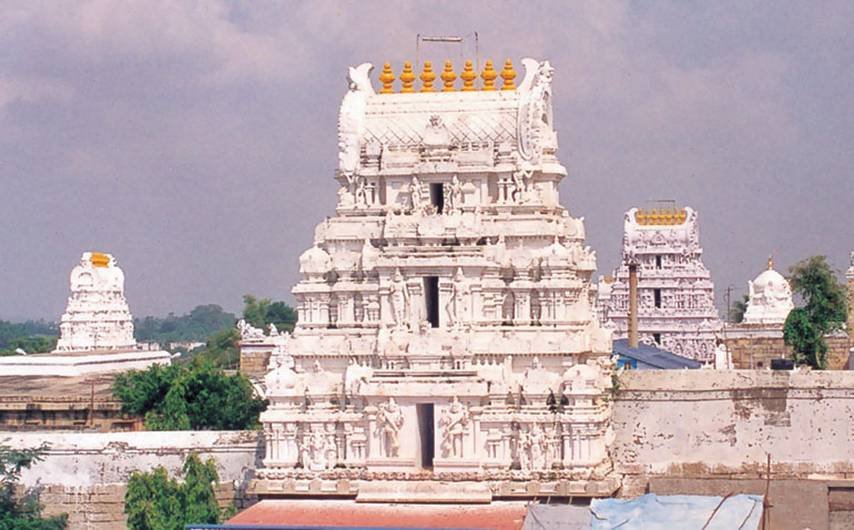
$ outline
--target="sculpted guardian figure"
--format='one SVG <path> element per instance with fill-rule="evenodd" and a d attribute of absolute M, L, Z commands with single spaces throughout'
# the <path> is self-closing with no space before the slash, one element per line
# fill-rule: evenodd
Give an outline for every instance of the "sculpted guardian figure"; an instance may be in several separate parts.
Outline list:
<path fill-rule="evenodd" d="M 442 441 L 442 448 L 444 456 L 451 456 L 457 458 L 463 458 L 463 441 L 465 432 L 470 419 L 470 415 L 466 406 L 462 404 L 455 395 L 450 406 L 444 410 L 439 422 L 442 429 L 443 440 Z"/>
<path fill-rule="evenodd" d="M 395 325 L 399 328 L 405 327 L 407 323 L 407 318 L 410 295 L 408 287 L 401 273 L 400 269 L 396 269 L 390 288 L 389 296 L 392 308 Z"/>
<path fill-rule="evenodd" d="M 462 186 L 456 173 L 452 178 L 451 183 L 445 183 L 444 190 L 445 202 L 444 204 L 443 213 L 454 213 L 460 210 L 463 202 L 462 197 Z"/>
<path fill-rule="evenodd" d="M 459 326 L 466 319 L 468 312 L 467 301 L 468 289 L 462 269 L 458 266 L 451 288 L 451 295 L 446 305 L 446 309 L 449 319 L 450 326 Z"/>
<path fill-rule="evenodd" d="M 418 176 L 413 176 L 409 189 L 410 191 L 410 196 L 411 208 L 413 213 L 419 213 L 424 209 L 425 203 L 425 191 L 423 185 L 417 177 Z"/>
<path fill-rule="evenodd" d="M 379 405 L 377 416 L 378 433 L 381 438 L 383 450 L 386 457 L 398 458 L 400 445 L 399 438 L 399 432 L 404 422 L 402 412 L 393 398 L 389 398 L 388 402 Z"/>

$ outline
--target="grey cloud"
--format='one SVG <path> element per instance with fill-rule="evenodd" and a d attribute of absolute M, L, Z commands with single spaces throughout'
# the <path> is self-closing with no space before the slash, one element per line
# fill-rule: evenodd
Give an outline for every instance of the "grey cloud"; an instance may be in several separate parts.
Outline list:
<path fill-rule="evenodd" d="M 651 199 L 671 198 L 700 210 L 702 242 L 719 291 L 731 284 L 742 290 L 772 252 L 781 268 L 810 254 L 827 254 L 838 269 L 846 266 L 854 189 L 849 174 L 854 160 L 852 76 L 847 51 L 854 48 L 850 2 L 827 2 L 820 11 L 807 4 L 642 2 L 410 3 L 366 2 L 92 2 L 0 3 L 0 218 L 0 318 L 59 317 L 66 298 L 68 272 L 84 249 L 101 249 L 115 253 L 126 272 L 130 307 L 138 315 L 185 311 L 198 303 L 214 302 L 237 310 L 243 292 L 286 298 L 297 276 L 296 256 L 312 242 L 314 225 L 333 212 L 336 120 L 347 66 L 367 61 L 376 64 L 414 59 L 415 34 L 480 34 L 483 57 L 546 57 L 557 67 L 555 94 L 562 159 L 571 173 L 562 186 L 563 203 L 586 220 L 589 242 L 598 253 L 600 273 L 617 265 L 624 210 Z M 423 58 L 459 60 L 458 49 L 425 45 Z"/>

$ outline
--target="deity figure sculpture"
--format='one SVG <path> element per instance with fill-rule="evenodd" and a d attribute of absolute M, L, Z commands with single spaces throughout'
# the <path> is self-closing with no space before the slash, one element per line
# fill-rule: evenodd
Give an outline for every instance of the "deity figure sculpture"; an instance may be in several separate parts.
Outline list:
<path fill-rule="evenodd" d="M 355 190 L 355 201 L 356 207 L 367 207 L 369 202 L 368 200 L 367 185 L 367 181 L 366 177 L 360 175 L 356 177 Z"/>
<path fill-rule="evenodd" d="M 413 176 L 410 186 L 409 185 L 411 209 L 413 213 L 419 213 L 424 209 L 425 203 L 425 193 L 424 186 L 416 176 Z"/>
<path fill-rule="evenodd" d="M 462 196 L 462 186 L 456 173 L 452 178 L 452 182 L 444 184 L 444 204 L 443 213 L 453 213 L 459 211 L 462 206 L 463 201 Z"/>
<path fill-rule="evenodd" d="M 530 189 L 533 176 L 533 170 L 523 169 L 520 168 L 512 173 L 513 190 L 511 194 L 512 199 L 517 203 L 524 203 L 529 201 L 530 197 Z"/>
<path fill-rule="evenodd" d="M 468 297 L 468 289 L 462 269 L 458 267 L 451 286 L 451 295 L 446 305 L 446 309 L 449 319 L 450 326 L 458 326 L 466 320 L 468 312 L 467 295 Z"/>
<path fill-rule="evenodd" d="M 534 424 L 528 441 L 530 453 L 530 463 L 531 469 L 544 469 L 546 466 L 546 438 L 541 428 L 538 424 Z"/>
<path fill-rule="evenodd" d="M 470 419 L 470 415 L 467 407 L 461 403 L 455 395 L 450 406 L 444 410 L 440 418 L 439 423 L 442 428 L 442 448 L 444 457 L 451 456 L 457 458 L 463 458 L 463 443 L 464 435 Z"/>
<path fill-rule="evenodd" d="M 401 273 L 400 269 L 396 269 L 393 279 L 390 285 L 390 289 L 389 296 L 392 308 L 394 321 L 397 328 L 401 328 L 405 327 L 407 323 L 408 308 L 410 300 L 410 295 L 408 287 Z"/>
<path fill-rule="evenodd" d="M 402 411 L 393 398 L 389 398 L 388 402 L 379 405 L 377 415 L 378 433 L 381 439 L 384 456 L 395 458 L 399 456 L 400 443 L 399 438 L 399 433 L 404 421 Z"/>

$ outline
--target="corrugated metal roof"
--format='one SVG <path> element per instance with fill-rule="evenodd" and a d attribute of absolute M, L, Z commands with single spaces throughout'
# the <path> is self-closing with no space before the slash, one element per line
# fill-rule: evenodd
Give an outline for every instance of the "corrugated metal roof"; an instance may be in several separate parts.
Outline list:
<path fill-rule="evenodd" d="M 629 348 L 627 339 L 618 339 L 613 342 L 612 350 L 614 354 L 624 357 L 630 358 L 642 363 L 661 369 L 684 369 L 682 368 L 695 369 L 699 368 L 703 365 L 698 361 L 679 356 L 670 352 L 645 344 L 641 344 L 636 348 Z"/>

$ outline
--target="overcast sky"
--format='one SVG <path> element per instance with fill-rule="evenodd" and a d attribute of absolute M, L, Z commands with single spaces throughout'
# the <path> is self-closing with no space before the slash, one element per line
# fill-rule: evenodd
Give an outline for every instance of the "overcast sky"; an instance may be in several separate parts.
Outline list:
<path fill-rule="evenodd" d="M 597 251 L 600 274 L 610 272 L 618 263 L 624 210 L 657 199 L 671 199 L 699 210 L 704 261 L 712 272 L 719 301 L 730 284 L 741 294 L 772 253 L 780 271 L 801 258 L 823 253 L 839 271 L 847 268 L 849 251 L 854 249 L 854 67 L 854 2 L 604 2 L 423 2 L 421 6 L 399 2 L 137 2 L 0 0 L 0 318 L 60 318 L 68 293 L 68 274 L 85 249 L 113 252 L 126 274 L 126 295 L 135 315 L 182 313 L 200 303 L 216 303 L 236 312 L 244 292 L 290 301 L 300 253 L 311 244 L 314 225 L 335 212 L 336 119 L 348 65 L 392 61 L 398 71 L 403 60 L 415 58 L 415 34 L 480 34 L 481 58 L 547 58 L 555 68 L 554 101 L 561 159 L 570 172 L 561 187 L 563 205 L 585 219 L 589 244 Z M 435 45 L 422 48 L 422 58 L 459 60 L 459 48 Z M 463 55 L 474 55 L 471 38 Z"/>

